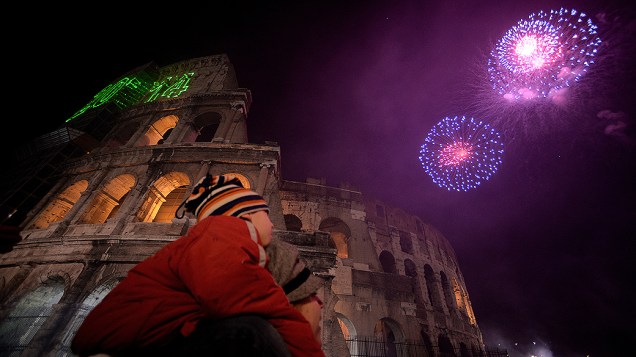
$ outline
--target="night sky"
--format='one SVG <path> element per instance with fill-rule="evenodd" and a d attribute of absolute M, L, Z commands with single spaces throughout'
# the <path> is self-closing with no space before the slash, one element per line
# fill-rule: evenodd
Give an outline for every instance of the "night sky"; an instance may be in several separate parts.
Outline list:
<path fill-rule="evenodd" d="M 277 141 L 281 147 L 283 179 L 297 181 L 324 177 L 332 187 L 345 181 L 370 196 L 414 214 L 439 229 L 455 249 L 476 317 L 487 346 L 507 348 L 512 356 L 529 356 L 530 351 L 543 356 L 615 356 L 636 346 L 634 294 L 636 219 L 636 137 L 634 126 L 636 103 L 636 21 L 628 1 L 392 1 L 343 1 L 267 2 L 256 8 L 247 2 L 235 2 L 222 9 L 179 2 L 163 9 L 118 7 L 114 4 L 99 10 L 48 8 L 15 10 L 17 25 L 4 29 L 9 96 L 5 95 L 5 120 L 23 133 L 1 132 L 2 150 L 55 129 L 106 86 L 126 72 L 151 61 L 163 66 L 189 58 L 227 53 L 236 70 L 239 86 L 252 90 L 253 102 L 248 118 L 250 142 Z M 567 102 L 558 106 L 548 101 L 514 106 L 502 103 L 488 86 L 485 57 L 494 43 L 511 27 L 534 12 L 564 7 L 584 11 L 598 26 L 603 41 L 596 60 L 582 80 L 569 89 Z M 502 165 L 489 181 L 468 192 L 447 191 L 434 184 L 419 162 L 419 149 L 430 129 L 445 116 L 468 115 L 492 124 L 502 133 L 505 149 Z"/>

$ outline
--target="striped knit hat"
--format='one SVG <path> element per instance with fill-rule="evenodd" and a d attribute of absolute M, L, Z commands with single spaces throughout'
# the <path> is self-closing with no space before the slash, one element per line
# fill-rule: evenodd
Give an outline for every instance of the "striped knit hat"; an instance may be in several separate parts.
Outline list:
<path fill-rule="evenodd" d="M 185 212 L 193 213 L 197 218 L 198 222 L 209 216 L 216 215 L 221 215 L 239 217 L 244 214 L 251 213 L 262 210 L 269 211 L 267 204 L 261 196 L 251 190 L 244 188 L 240 180 L 235 176 L 230 174 L 226 175 L 212 176 L 209 174 L 204 177 L 195 185 L 191 194 L 184 203 Z"/>

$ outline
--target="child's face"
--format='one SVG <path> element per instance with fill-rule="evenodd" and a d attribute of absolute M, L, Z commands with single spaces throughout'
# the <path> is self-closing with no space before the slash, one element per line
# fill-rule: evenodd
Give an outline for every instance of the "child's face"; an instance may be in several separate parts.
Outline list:
<path fill-rule="evenodd" d="M 262 210 L 255 212 L 251 213 L 242 215 L 241 218 L 247 219 L 252 222 L 260 237 L 262 246 L 266 247 L 270 244 L 272 236 L 273 228 L 273 224 L 270 219 L 267 211 Z"/>

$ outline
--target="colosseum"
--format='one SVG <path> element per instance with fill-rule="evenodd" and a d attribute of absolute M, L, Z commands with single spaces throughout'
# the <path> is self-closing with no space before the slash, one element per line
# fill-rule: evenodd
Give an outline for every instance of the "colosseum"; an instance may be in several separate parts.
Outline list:
<path fill-rule="evenodd" d="M 322 336 L 325 356 L 485 356 L 485 347 L 454 250 L 439 230 L 397 207 L 391 207 L 348 184 L 330 188 L 324 178 L 307 178 L 305 182 L 286 181 L 280 174 L 281 152 L 276 142 L 249 143 L 246 124 L 252 100 L 251 90 L 239 87 L 233 67 L 226 54 L 184 60 L 164 66 L 152 63 L 136 68 L 113 81 L 55 131 L 41 137 L 21 149 L 22 163 L 29 168 L 31 180 L 16 182 L 2 196 L 3 222 L 15 221 L 22 229 L 19 242 L 4 242 L 0 260 L 0 350 L 3 356 L 69 356 L 72 337 L 89 311 L 138 263 L 166 244 L 185 234 L 195 221 L 193 217 L 175 218 L 175 211 L 199 178 L 206 174 L 234 173 L 269 202 L 276 237 L 295 244 L 315 274 L 325 277 L 325 285 L 319 292 L 324 302 Z"/>

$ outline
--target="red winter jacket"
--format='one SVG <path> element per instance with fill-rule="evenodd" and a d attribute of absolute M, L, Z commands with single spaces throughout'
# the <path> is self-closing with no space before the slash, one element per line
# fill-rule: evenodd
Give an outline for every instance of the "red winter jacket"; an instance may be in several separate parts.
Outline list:
<path fill-rule="evenodd" d="M 128 274 L 88 315 L 76 333 L 71 345 L 73 353 L 83 356 L 99 353 L 116 353 L 151 346 L 159 346 L 169 342 L 179 334 L 187 336 L 193 332 L 201 319 L 216 319 L 242 314 L 256 314 L 264 317 L 276 328 L 285 341 L 292 356 L 325 356 L 319 344 L 314 338 L 309 324 L 299 312 L 290 305 L 284 292 L 265 268 L 267 257 L 254 227 L 248 221 L 228 216 L 210 216 L 193 226 L 187 234 L 172 242 L 130 270 Z"/>

